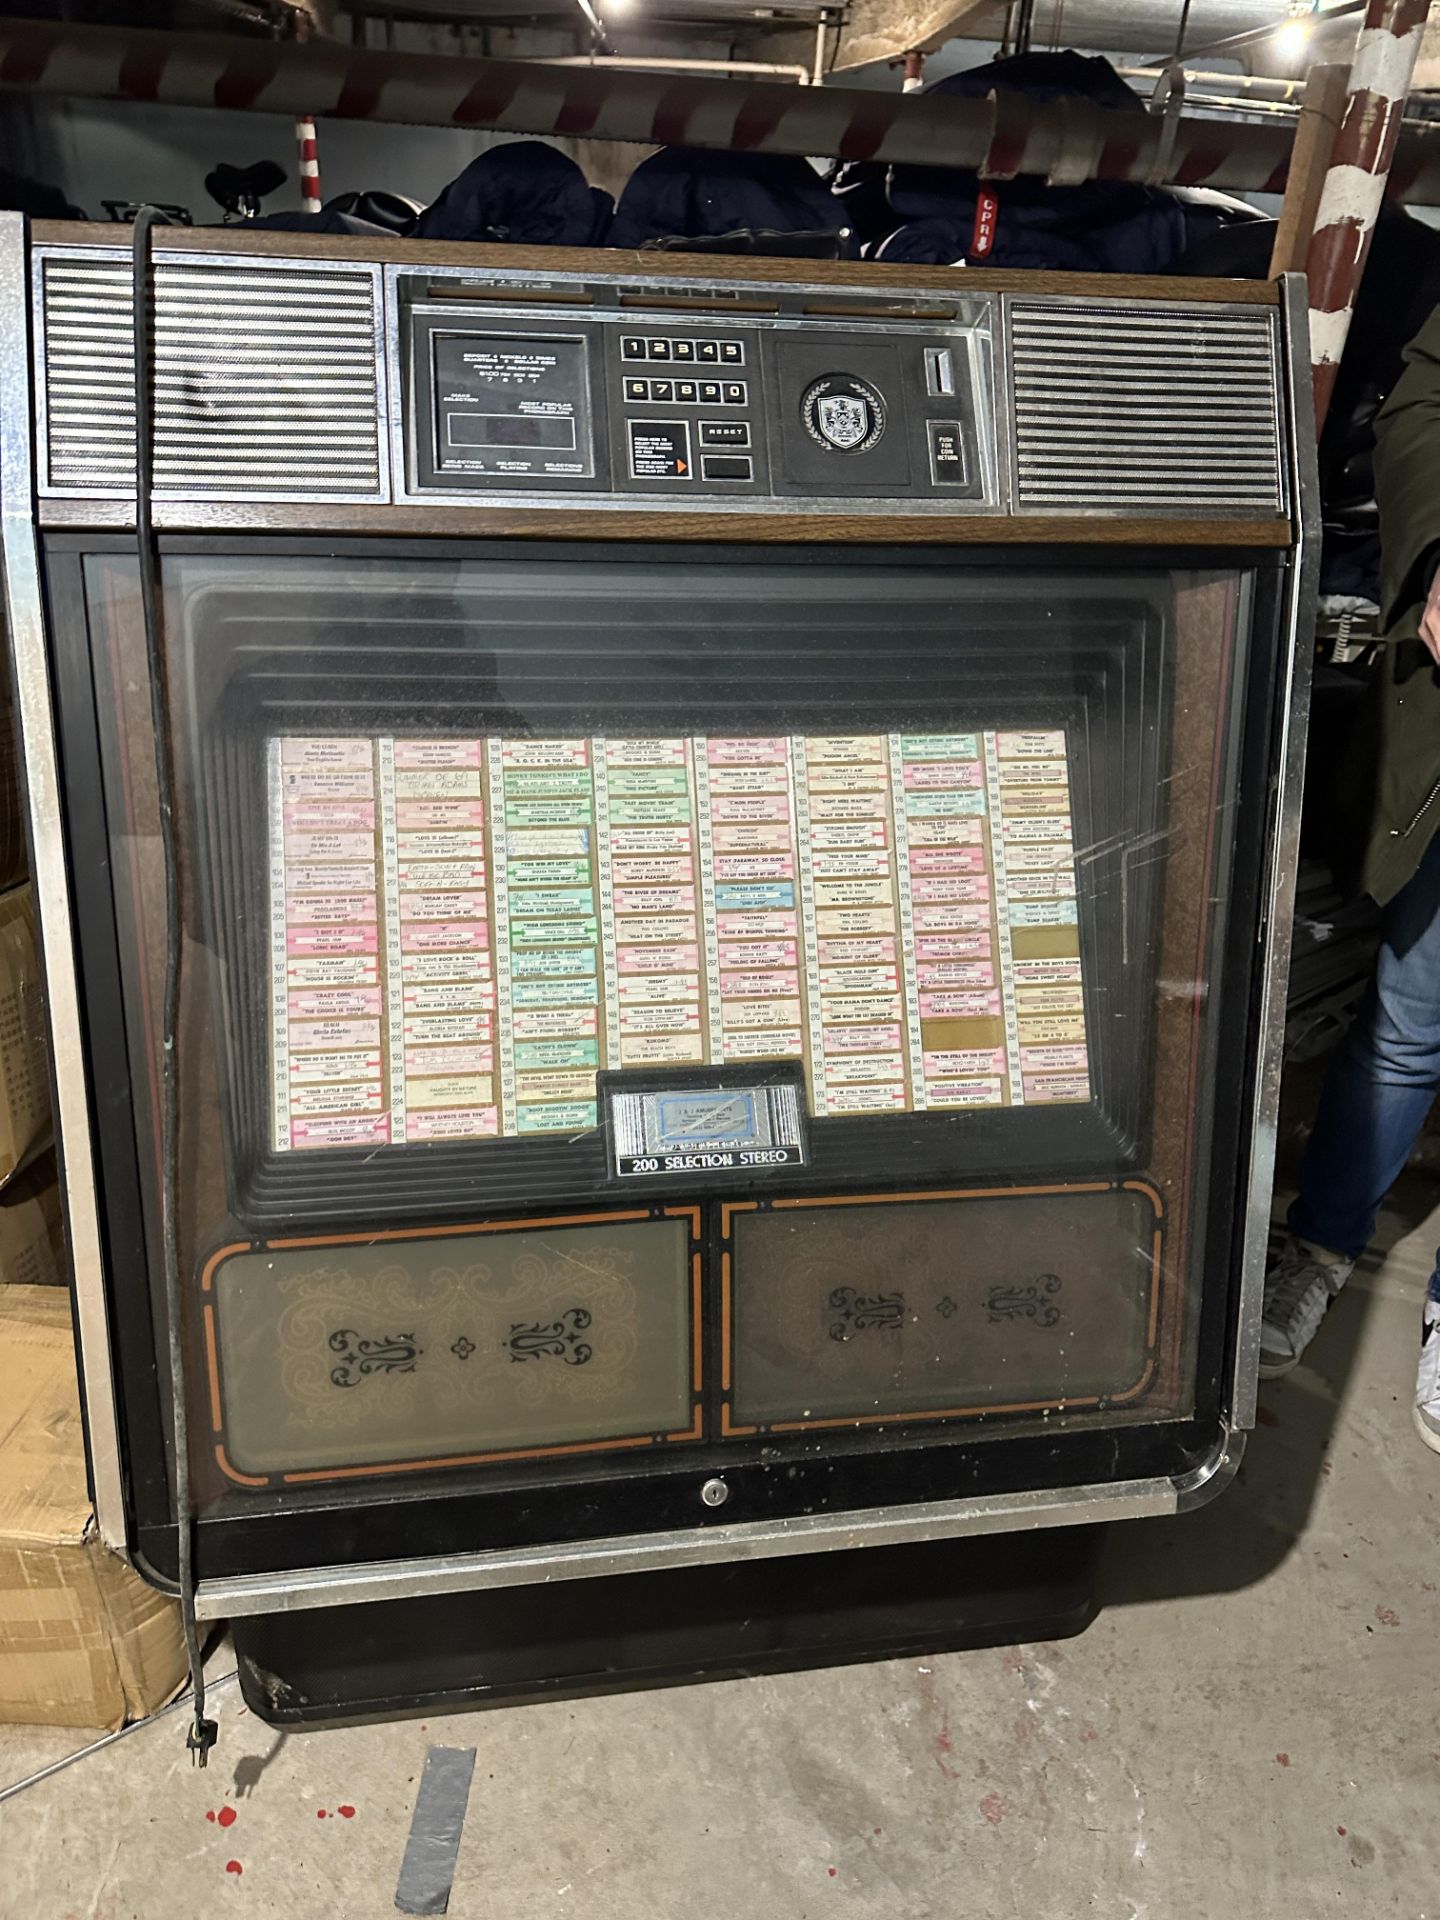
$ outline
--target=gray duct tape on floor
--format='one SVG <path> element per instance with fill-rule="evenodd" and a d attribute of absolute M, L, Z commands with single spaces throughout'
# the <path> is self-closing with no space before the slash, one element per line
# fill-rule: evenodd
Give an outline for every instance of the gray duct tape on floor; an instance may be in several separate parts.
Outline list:
<path fill-rule="evenodd" d="M 417 1795 L 395 1897 L 397 1911 L 410 1915 L 442 1915 L 447 1912 L 475 1762 L 475 1750 L 431 1746 L 428 1751 Z"/>

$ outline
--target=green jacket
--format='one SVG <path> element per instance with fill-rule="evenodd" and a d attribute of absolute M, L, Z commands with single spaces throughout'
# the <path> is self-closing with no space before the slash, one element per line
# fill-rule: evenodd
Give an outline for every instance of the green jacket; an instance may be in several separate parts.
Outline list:
<path fill-rule="evenodd" d="M 1382 545 L 1381 620 L 1386 642 L 1351 747 L 1336 778 L 1340 810 L 1336 867 L 1341 881 L 1385 904 L 1412 877 L 1440 822 L 1440 674 L 1417 633 L 1440 545 L 1440 311 L 1438 307 L 1405 351 L 1405 369 L 1377 418 L 1375 468 Z"/>

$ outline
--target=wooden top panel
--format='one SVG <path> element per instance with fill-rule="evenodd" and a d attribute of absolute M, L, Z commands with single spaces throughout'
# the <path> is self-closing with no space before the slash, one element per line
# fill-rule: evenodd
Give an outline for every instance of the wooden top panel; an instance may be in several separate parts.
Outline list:
<path fill-rule="evenodd" d="M 155 229 L 151 238 L 155 250 L 393 264 L 418 269 L 456 266 L 541 276 L 565 273 L 600 279 L 651 278 L 834 287 L 848 292 L 924 292 L 952 296 L 987 292 L 1107 299 L 1130 299 L 1274 306 L 1280 301 L 1278 281 L 961 269 L 636 251 L 529 248 L 254 230 L 239 224 L 227 227 Z M 107 223 L 34 222 L 30 231 L 36 244 L 129 249 L 129 228 Z"/>

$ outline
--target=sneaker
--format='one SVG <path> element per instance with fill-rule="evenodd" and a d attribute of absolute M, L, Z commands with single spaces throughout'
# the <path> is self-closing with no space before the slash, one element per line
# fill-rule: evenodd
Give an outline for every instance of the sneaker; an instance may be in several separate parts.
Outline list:
<path fill-rule="evenodd" d="M 1428 1287 L 1422 1323 L 1422 1341 L 1413 1412 L 1414 1423 L 1422 1441 L 1434 1451 L 1440 1452 L 1440 1265 L 1436 1266 Z"/>
<path fill-rule="evenodd" d="M 1339 1293 L 1354 1270 L 1355 1260 L 1293 1235 L 1289 1236 L 1265 1280 L 1259 1370 L 1262 1377 L 1274 1377 L 1293 1369 L 1317 1331 L 1332 1299 Z"/>

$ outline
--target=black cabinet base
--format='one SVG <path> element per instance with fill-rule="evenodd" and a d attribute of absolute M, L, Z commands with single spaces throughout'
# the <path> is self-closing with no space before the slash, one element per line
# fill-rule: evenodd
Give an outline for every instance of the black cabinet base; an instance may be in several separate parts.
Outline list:
<path fill-rule="evenodd" d="M 1097 1611 L 1093 1576 L 1104 1528 L 1089 1526 L 889 1549 L 870 1549 L 320 1609 L 238 1620 L 234 1638 L 244 1700 L 256 1715 L 276 1726 L 330 1724 L 522 1702 L 1071 1636 L 1086 1629 Z"/>

